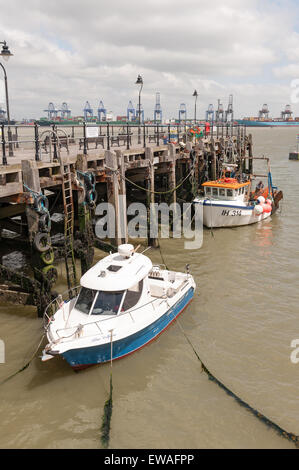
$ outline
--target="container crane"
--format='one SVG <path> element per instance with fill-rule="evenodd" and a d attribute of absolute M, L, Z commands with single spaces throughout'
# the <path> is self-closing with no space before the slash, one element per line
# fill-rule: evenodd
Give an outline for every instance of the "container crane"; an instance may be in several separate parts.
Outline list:
<path fill-rule="evenodd" d="M 285 109 L 281 112 L 281 116 L 283 120 L 286 120 L 291 118 L 293 113 L 291 110 L 291 106 L 290 105 L 286 105 Z"/>
<path fill-rule="evenodd" d="M 229 100 L 228 107 L 225 113 L 225 122 L 232 122 L 233 120 L 233 95 L 229 95 Z"/>
<path fill-rule="evenodd" d="M 134 121 L 136 118 L 136 112 L 131 100 L 130 100 L 128 104 L 127 111 L 127 121 Z"/>
<path fill-rule="evenodd" d="M 162 111 L 160 101 L 160 94 L 158 91 L 156 94 L 156 102 L 154 112 L 154 122 L 162 122 Z"/>
<path fill-rule="evenodd" d="M 98 113 L 98 120 L 99 122 L 108 120 L 107 119 L 107 111 L 105 107 L 104 106 L 103 101 L 100 101 L 99 106 L 97 111 Z"/>
<path fill-rule="evenodd" d="M 218 100 L 218 107 L 216 111 L 216 122 L 223 122 L 224 120 L 224 109 L 223 105 L 220 100 L 219 98 Z"/>
<path fill-rule="evenodd" d="M 61 114 L 61 118 L 63 119 L 67 118 L 68 120 L 71 116 L 71 111 L 68 107 L 67 103 L 63 101 L 61 109 L 59 111 Z"/>
<path fill-rule="evenodd" d="M 90 105 L 88 101 L 86 101 L 85 106 L 83 110 L 84 114 L 84 120 L 87 121 L 87 120 L 92 118 L 93 116 L 93 110 L 90 106 Z"/>
<path fill-rule="evenodd" d="M 214 121 L 214 109 L 213 104 L 209 104 L 208 109 L 206 112 L 206 121 Z"/>
<path fill-rule="evenodd" d="M 58 111 L 55 107 L 52 101 L 48 104 L 48 108 L 43 112 L 47 113 L 49 121 L 57 118 Z"/>
<path fill-rule="evenodd" d="M 185 103 L 181 103 L 180 105 L 179 112 L 179 122 L 181 122 L 182 118 L 183 115 L 185 122 L 187 118 L 186 105 Z"/>
<path fill-rule="evenodd" d="M 269 117 L 269 109 L 267 104 L 263 104 L 262 108 L 259 112 L 259 119 L 264 118 L 264 119 L 268 119 Z"/>

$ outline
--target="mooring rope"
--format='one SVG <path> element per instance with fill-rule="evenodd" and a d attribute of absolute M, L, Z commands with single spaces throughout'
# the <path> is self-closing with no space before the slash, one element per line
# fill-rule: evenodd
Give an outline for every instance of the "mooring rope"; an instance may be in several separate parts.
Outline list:
<path fill-rule="evenodd" d="M 0 382 L 0 386 L 2 385 L 14 377 L 18 374 L 27 369 L 35 357 L 40 347 L 45 336 L 45 333 L 44 333 L 41 338 L 36 349 L 35 349 L 33 354 L 27 363 L 18 370 L 12 374 L 2 381 Z"/>
<path fill-rule="evenodd" d="M 124 176 L 120 175 L 121 179 L 122 179 L 128 182 L 137 188 L 149 193 L 154 194 L 161 195 L 166 194 L 170 194 L 176 191 L 179 187 L 183 185 L 183 184 L 190 176 L 193 173 L 194 169 L 192 168 L 191 170 L 185 178 L 184 177 L 177 186 L 169 190 L 165 191 L 154 191 L 150 189 L 145 188 L 139 185 L 132 181 L 128 178 Z"/>
<path fill-rule="evenodd" d="M 171 312 L 173 318 L 179 327 L 186 340 L 192 349 L 195 355 L 201 364 L 202 371 L 204 371 L 208 376 L 209 380 L 213 381 L 229 395 L 237 401 L 239 405 L 244 407 L 269 427 L 273 428 L 278 434 L 287 439 L 295 444 L 296 448 L 299 448 L 299 436 L 295 435 L 294 433 L 288 432 L 254 408 L 247 403 L 243 400 L 226 386 L 212 374 L 201 359 L 192 342 L 184 330 L 178 318 L 174 316 Z"/>

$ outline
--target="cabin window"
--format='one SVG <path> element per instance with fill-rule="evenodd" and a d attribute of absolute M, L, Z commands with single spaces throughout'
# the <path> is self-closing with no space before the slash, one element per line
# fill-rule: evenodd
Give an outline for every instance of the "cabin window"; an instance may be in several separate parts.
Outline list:
<path fill-rule="evenodd" d="M 213 193 L 212 191 L 213 196 L 218 196 L 218 188 L 213 188 Z"/>
<path fill-rule="evenodd" d="M 227 195 L 228 197 L 232 197 L 233 195 L 233 190 L 231 189 L 227 189 Z"/>
<path fill-rule="evenodd" d="M 205 188 L 206 192 L 207 195 L 211 194 L 211 188 L 209 187 L 207 187 Z"/>
<path fill-rule="evenodd" d="M 127 290 L 125 298 L 123 303 L 122 310 L 125 311 L 129 310 L 135 306 L 139 300 L 141 296 L 143 288 L 143 280 L 131 288 Z"/>
<path fill-rule="evenodd" d="M 107 291 L 99 291 L 91 313 L 93 315 L 117 315 L 119 308 L 121 304 L 124 293 L 124 291 L 117 291 L 113 292 Z"/>
<path fill-rule="evenodd" d="M 224 188 L 220 188 L 219 190 L 219 194 L 220 196 L 224 196 L 225 198 L 226 193 Z"/>
<path fill-rule="evenodd" d="M 83 313 L 88 314 L 90 310 L 94 300 L 97 291 L 83 287 L 82 287 L 75 306 L 76 309 Z"/>

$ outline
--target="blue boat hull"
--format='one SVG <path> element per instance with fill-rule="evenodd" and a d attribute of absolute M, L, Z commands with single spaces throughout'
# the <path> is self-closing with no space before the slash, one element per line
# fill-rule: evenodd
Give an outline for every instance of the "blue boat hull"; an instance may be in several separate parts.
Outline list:
<path fill-rule="evenodd" d="M 147 327 L 134 334 L 120 340 L 112 342 L 112 359 L 114 360 L 119 359 L 132 353 L 149 343 L 160 335 L 179 315 L 187 306 L 194 296 L 194 289 L 190 288 L 178 302 L 160 318 Z M 111 360 L 111 343 L 107 343 L 103 345 L 95 346 L 86 348 L 74 349 L 67 351 L 62 354 L 63 358 L 75 369 L 82 369 L 91 365 L 96 364 L 104 363 Z"/>

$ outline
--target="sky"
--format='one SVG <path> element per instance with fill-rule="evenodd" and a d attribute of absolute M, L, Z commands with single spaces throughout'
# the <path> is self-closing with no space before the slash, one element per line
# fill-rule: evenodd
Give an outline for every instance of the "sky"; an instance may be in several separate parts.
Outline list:
<path fill-rule="evenodd" d="M 99 0 L 25 0 L 0 1 L 0 41 L 5 40 L 14 56 L 4 63 L 7 70 L 11 118 L 41 118 L 50 101 L 60 110 L 62 102 L 67 102 L 73 115 L 82 115 L 87 99 L 96 113 L 100 101 L 116 115 L 125 115 L 129 100 L 137 107 L 138 99 L 137 75 L 141 73 L 144 83 L 141 98 L 146 117 L 153 118 L 156 94 L 160 93 L 163 118 L 177 118 L 180 104 L 186 103 L 187 117 L 194 117 L 194 89 L 198 91 L 197 118 L 203 118 L 210 102 L 216 107 L 218 98 L 227 107 L 229 94 L 233 94 L 235 117 L 256 116 L 264 103 L 268 104 L 271 116 L 277 117 L 286 104 L 291 104 L 294 115 L 299 116 L 299 101 L 292 99 L 292 81 L 299 79 L 299 0 L 214 0 L 210 2 L 206 0 L 114 0 L 110 2 Z M 4 103 L 3 74 L 0 73 L 0 103 Z"/>

